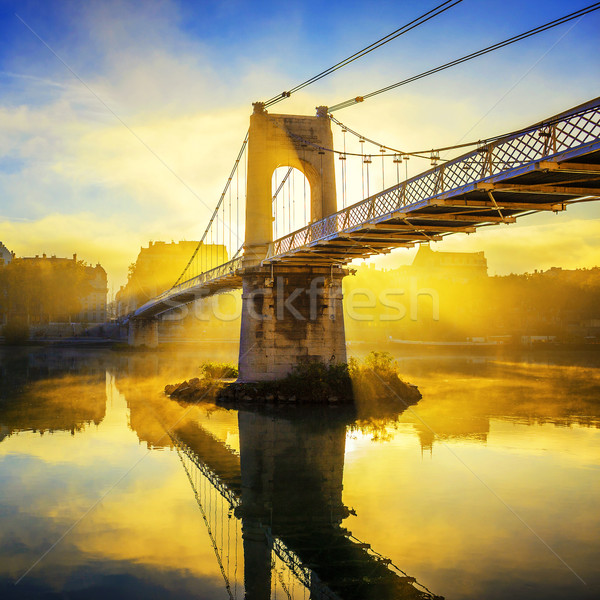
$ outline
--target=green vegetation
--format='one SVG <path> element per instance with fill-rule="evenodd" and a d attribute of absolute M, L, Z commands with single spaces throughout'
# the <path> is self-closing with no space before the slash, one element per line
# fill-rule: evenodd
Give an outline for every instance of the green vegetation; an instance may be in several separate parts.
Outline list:
<path fill-rule="evenodd" d="M 385 398 L 397 396 L 403 398 L 415 398 L 416 388 L 402 380 L 399 375 L 399 366 L 390 353 L 373 351 L 365 357 L 363 363 L 351 358 L 348 366 L 349 374 L 352 381 L 355 395 L 367 396 L 371 398 Z M 418 398 L 422 397 L 417 390 Z"/>
<path fill-rule="evenodd" d="M 250 386 L 262 386 L 267 394 L 276 391 L 277 395 L 288 399 L 293 398 L 297 401 L 309 403 L 330 402 L 338 402 L 347 403 L 352 401 L 352 385 L 347 364 L 341 363 L 333 364 L 326 364 L 316 361 L 307 361 L 296 365 L 283 380 L 271 382 L 262 382 L 258 384 L 246 384 Z"/>
<path fill-rule="evenodd" d="M 387 426 L 408 408 L 419 401 L 422 396 L 417 387 L 402 380 L 399 375 L 399 365 L 388 352 L 379 352 L 373 351 L 368 354 L 362 363 L 350 358 L 349 370 L 352 381 L 356 411 L 356 419 L 354 427 L 364 433 L 369 433 L 375 439 L 384 440 L 388 438 Z"/>
<path fill-rule="evenodd" d="M 238 378 L 238 368 L 230 363 L 227 363 L 209 361 L 201 364 L 200 369 L 203 377 L 209 379 L 219 379 Z"/>
<path fill-rule="evenodd" d="M 352 358 L 348 364 L 342 363 L 325 364 L 317 361 L 306 361 L 295 366 L 289 374 L 281 380 L 250 383 L 226 383 L 223 379 L 237 377 L 237 369 L 229 364 L 209 362 L 200 366 L 202 377 L 165 387 L 165 393 L 175 399 L 189 401 L 213 400 L 217 399 L 223 402 L 256 402 L 302 404 L 356 404 L 359 410 L 376 405 L 378 415 L 387 412 L 398 413 L 398 406 L 404 407 L 417 401 L 421 396 L 416 387 L 402 381 L 398 375 L 398 366 L 390 354 L 383 352 L 371 352 L 362 363 Z"/>

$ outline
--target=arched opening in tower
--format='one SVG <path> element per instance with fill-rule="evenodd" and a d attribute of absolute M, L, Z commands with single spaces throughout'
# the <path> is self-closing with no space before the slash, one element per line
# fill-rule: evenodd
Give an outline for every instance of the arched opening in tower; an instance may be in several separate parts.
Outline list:
<path fill-rule="evenodd" d="M 311 219 L 311 188 L 307 177 L 298 169 L 287 166 L 279 166 L 272 174 L 272 204 L 273 226 L 273 239 L 278 239 L 308 225 Z"/>

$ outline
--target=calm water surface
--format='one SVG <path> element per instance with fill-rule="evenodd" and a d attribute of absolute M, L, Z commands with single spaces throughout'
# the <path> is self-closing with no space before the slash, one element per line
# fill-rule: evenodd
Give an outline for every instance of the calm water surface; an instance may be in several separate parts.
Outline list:
<path fill-rule="evenodd" d="M 237 411 L 212 406 L 180 404 L 162 396 L 163 385 L 196 375 L 201 359 L 235 359 L 235 348 L 224 345 L 166 354 L 121 354 L 110 351 L 38 350 L 2 352 L 0 374 L 0 598 L 103 598 L 296 599 L 475 598 L 599 598 L 600 592 L 600 371 L 597 360 L 589 356 L 577 359 L 414 357 L 399 361 L 407 379 L 420 387 L 424 398 L 415 406 L 361 402 L 355 413 L 341 408 Z"/>

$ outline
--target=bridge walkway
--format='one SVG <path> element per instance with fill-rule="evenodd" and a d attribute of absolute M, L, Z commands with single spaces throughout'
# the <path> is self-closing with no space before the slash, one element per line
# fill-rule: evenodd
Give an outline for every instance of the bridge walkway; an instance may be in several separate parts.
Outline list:
<path fill-rule="evenodd" d="M 352 260 L 389 252 L 393 249 L 437 240 L 454 233 L 474 233 L 478 227 L 515 222 L 518 217 L 542 211 L 562 212 L 570 204 L 583 201 L 596 200 L 600 197 L 600 97 L 507 136 L 499 138 L 476 149 L 378 193 L 270 243 L 263 265 L 318 266 L 344 265 Z M 203 297 L 241 287 L 245 266 L 242 247 L 234 259 L 180 283 L 138 308 L 133 314 L 133 318 L 150 318 Z"/>

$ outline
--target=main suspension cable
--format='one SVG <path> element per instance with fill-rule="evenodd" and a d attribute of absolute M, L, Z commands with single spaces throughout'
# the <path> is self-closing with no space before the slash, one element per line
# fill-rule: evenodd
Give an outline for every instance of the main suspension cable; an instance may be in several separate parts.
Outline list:
<path fill-rule="evenodd" d="M 402 35 L 419 26 L 463 1 L 461 0 L 447 0 L 439 5 L 410 22 L 343 60 L 305 81 L 290 89 L 265 101 L 265 108 L 292 96 L 291 94 L 325 77 L 349 64 Z"/>
<path fill-rule="evenodd" d="M 249 137 L 249 132 L 247 132 L 243 142 L 225 186 L 215 209 L 214 210 L 202 237 L 195 250 L 183 271 L 172 287 L 174 287 L 179 284 L 198 253 L 210 230 L 212 236 L 212 224 L 218 216 L 218 212 L 225 198 L 233 179 L 233 177 L 238 167 L 247 145 Z M 212 265 L 212 249 L 211 251 L 211 267 Z M 218 219 L 217 221 L 217 228 L 218 226 Z"/>
<path fill-rule="evenodd" d="M 499 49 L 550 29 L 597 10 L 600 8 L 600 1 L 587 7 L 574 12 L 507 39 L 434 68 L 419 74 L 382 88 L 361 96 L 357 96 L 328 108 L 330 113 L 354 105 L 372 97 L 431 75 Z"/>
<path fill-rule="evenodd" d="M 412 157 L 427 159 L 432 159 L 431 155 L 423 155 L 427 153 L 438 154 L 444 151 L 472 146 L 477 146 L 483 150 L 490 144 L 496 141 L 510 136 L 522 134 L 550 127 L 564 119 L 561 114 L 539 123 L 534 124 L 524 128 L 478 140 L 454 145 L 415 151 L 400 150 L 376 141 L 361 134 L 352 129 L 331 115 L 329 115 L 331 120 L 336 124 L 359 138 L 361 149 L 359 153 L 325 147 L 294 133 L 283 127 L 274 119 L 269 119 L 275 126 L 283 131 L 290 137 L 300 142 L 304 146 L 313 148 L 319 151 L 331 153 L 342 156 L 348 156 L 363 157 L 367 156 L 363 146 L 365 142 L 384 148 L 405 159 Z M 570 115 L 573 117 L 583 114 L 591 109 L 586 105 Z M 437 156 L 437 160 L 442 161 L 448 160 Z"/>

